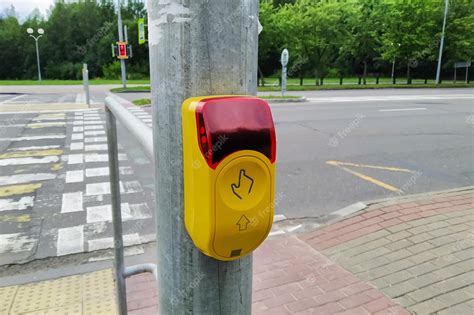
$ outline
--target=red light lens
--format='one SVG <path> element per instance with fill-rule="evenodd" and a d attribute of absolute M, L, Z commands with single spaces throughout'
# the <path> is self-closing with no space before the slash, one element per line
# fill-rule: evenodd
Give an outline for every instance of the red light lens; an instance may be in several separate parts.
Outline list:
<path fill-rule="evenodd" d="M 210 167 L 215 169 L 222 160 L 229 155 L 235 152 L 243 150 L 251 150 L 259 152 L 263 154 L 273 163 L 276 156 L 276 139 L 274 127 L 270 109 L 267 103 L 263 100 L 257 98 L 243 97 L 229 97 L 225 98 L 211 99 L 201 101 L 196 108 L 197 127 L 200 134 L 199 139 L 201 150 Z"/>

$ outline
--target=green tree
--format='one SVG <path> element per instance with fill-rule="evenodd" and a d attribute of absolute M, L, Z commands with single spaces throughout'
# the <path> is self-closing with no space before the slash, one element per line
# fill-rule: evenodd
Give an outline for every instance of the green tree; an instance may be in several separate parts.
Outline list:
<path fill-rule="evenodd" d="M 385 1 L 383 11 L 386 12 L 382 25 L 381 46 L 380 50 L 382 58 L 387 61 L 391 61 L 395 58 L 402 61 L 406 66 L 406 73 L 408 82 L 411 83 L 411 71 L 421 60 L 434 60 L 436 48 L 439 42 L 439 37 L 437 36 L 438 24 L 437 22 L 442 11 L 442 6 L 431 1 L 419 0 L 411 0 L 401 5 L 397 2 Z"/>

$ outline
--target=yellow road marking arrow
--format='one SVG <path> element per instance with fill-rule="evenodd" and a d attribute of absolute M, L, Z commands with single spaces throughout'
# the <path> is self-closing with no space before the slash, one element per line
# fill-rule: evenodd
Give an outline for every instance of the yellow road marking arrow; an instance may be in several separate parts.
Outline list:
<path fill-rule="evenodd" d="M 400 172 L 404 172 L 413 173 L 413 171 L 406 169 L 394 167 L 376 166 L 372 165 L 360 164 L 351 163 L 347 162 L 331 161 L 327 161 L 326 163 L 330 165 L 337 166 L 351 166 L 365 168 L 377 169 L 384 170 Z"/>
<path fill-rule="evenodd" d="M 391 185 L 369 176 L 353 170 L 345 166 L 348 166 L 384 170 L 397 172 L 414 173 L 413 171 L 406 169 L 394 167 L 376 166 L 372 165 L 358 164 L 346 162 L 332 161 L 326 161 L 326 164 L 337 167 L 353 175 L 371 183 L 388 190 L 394 192 L 402 192 L 400 189 Z"/>

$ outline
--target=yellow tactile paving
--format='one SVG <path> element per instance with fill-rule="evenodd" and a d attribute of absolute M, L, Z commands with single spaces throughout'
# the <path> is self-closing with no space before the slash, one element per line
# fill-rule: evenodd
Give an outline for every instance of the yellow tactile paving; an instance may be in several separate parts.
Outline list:
<path fill-rule="evenodd" d="M 8 314 L 12 304 L 18 287 L 16 286 L 10 286 L 12 287 L 8 287 L 0 288 L 0 313 L 1 315 L 6 314 Z"/>
<path fill-rule="evenodd" d="M 113 273 L 111 269 L 106 269 L 84 275 L 82 278 L 82 286 L 84 290 L 83 296 L 84 300 L 88 300 L 100 298 L 104 296 L 109 296 L 115 294 L 114 278 Z"/>
<path fill-rule="evenodd" d="M 19 287 L 11 311 L 12 314 L 23 313 L 38 311 L 81 303 L 82 299 L 81 295 L 82 291 L 81 280 L 81 276 L 70 276 L 54 280 L 35 283 Z"/>
<path fill-rule="evenodd" d="M 57 315 L 61 314 L 68 315 L 81 315 L 83 314 L 83 310 L 81 302 L 76 304 L 68 305 L 64 306 L 47 309 L 43 310 L 24 313 L 18 313 L 18 315 Z"/>
<path fill-rule="evenodd" d="M 107 299 L 90 301 L 84 301 L 83 304 L 83 315 L 114 315 L 118 313 L 117 310 L 116 304 L 114 298 L 116 297 L 112 296 Z"/>
<path fill-rule="evenodd" d="M 83 314 L 92 315 L 100 314 L 105 315 L 113 315 L 117 314 L 117 307 L 115 293 L 115 285 L 113 269 L 106 269 L 86 274 L 70 276 L 57 279 L 22 285 L 0 288 L 0 315 L 34 315 L 58 314 L 79 315 Z"/>
<path fill-rule="evenodd" d="M 100 270 L 83 276 L 82 280 L 83 290 L 83 314 L 116 314 L 115 289 L 113 273 L 111 269 Z"/>

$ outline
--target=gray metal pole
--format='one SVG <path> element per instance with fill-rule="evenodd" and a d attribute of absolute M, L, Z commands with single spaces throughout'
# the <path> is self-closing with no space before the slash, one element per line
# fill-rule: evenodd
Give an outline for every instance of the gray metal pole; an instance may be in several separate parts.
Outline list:
<path fill-rule="evenodd" d="M 84 63 L 83 66 L 83 85 L 85 94 L 86 104 L 90 105 L 90 101 L 89 82 L 89 77 L 88 68 L 86 63 Z"/>
<path fill-rule="evenodd" d="M 117 3 L 118 3 L 117 8 L 118 23 L 118 27 L 119 41 L 122 42 L 124 41 L 124 37 L 123 30 L 121 12 L 121 0 L 118 0 Z M 122 87 L 126 89 L 126 66 L 125 61 L 126 60 L 122 59 L 120 60 L 121 66 L 121 73 Z"/>
<path fill-rule="evenodd" d="M 282 96 L 285 96 L 286 92 L 287 76 L 287 68 L 288 67 L 284 66 L 282 68 L 282 84 L 281 88 Z"/>
<path fill-rule="evenodd" d="M 391 78 L 393 81 L 395 70 L 395 57 L 393 60 L 392 67 Z"/>
<path fill-rule="evenodd" d="M 169 0 L 165 5 L 158 1 L 148 1 L 148 7 L 150 63 L 155 161 L 156 212 L 157 233 L 159 302 L 160 314 L 251 314 L 252 255 L 231 262 L 221 262 L 204 255 L 193 244 L 185 228 L 184 221 L 181 112 L 181 105 L 185 99 L 193 96 L 227 94 L 245 94 L 256 95 L 257 80 L 258 32 L 258 0 L 222 0 L 218 1 L 198 0 L 191 1 Z"/>
<path fill-rule="evenodd" d="M 446 24 L 448 11 L 449 4 L 449 0 L 445 0 L 445 7 L 443 24 L 441 37 L 440 46 L 439 52 L 437 69 L 436 78 L 436 84 L 438 85 L 440 81 L 440 77 L 441 67 L 442 57 L 444 46 L 444 41 Z"/>
<path fill-rule="evenodd" d="M 127 314 L 126 286 L 124 272 L 125 268 L 124 263 L 124 250 L 122 226 L 120 187 L 118 153 L 117 134 L 116 121 L 112 112 L 106 107 L 105 109 L 106 119 L 107 139 L 109 163 L 109 172 L 111 191 L 112 217 L 114 237 L 114 256 L 116 285 L 119 314 L 123 315 Z"/>
<path fill-rule="evenodd" d="M 470 67 L 466 67 L 465 80 L 466 85 L 468 82 L 469 68 Z"/>
<path fill-rule="evenodd" d="M 41 73 L 40 63 L 39 50 L 38 41 L 39 37 L 35 38 L 36 37 L 32 37 L 35 39 L 36 49 L 37 59 L 38 75 L 38 80 L 40 81 L 42 80 Z"/>

